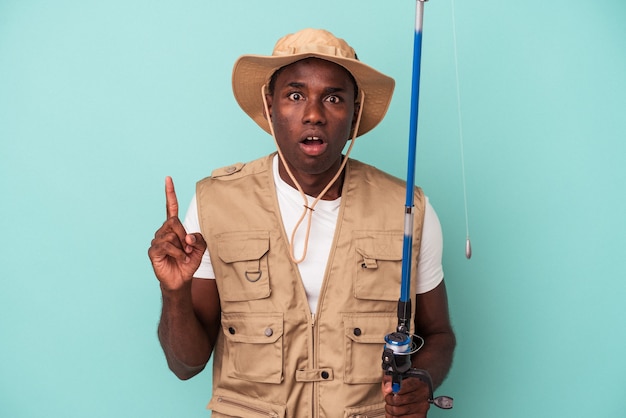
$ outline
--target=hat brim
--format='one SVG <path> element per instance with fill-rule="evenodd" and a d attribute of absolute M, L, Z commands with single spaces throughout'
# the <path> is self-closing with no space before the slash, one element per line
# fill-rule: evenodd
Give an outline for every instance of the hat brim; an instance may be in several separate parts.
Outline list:
<path fill-rule="evenodd" d="M 383 74 L 371 67 L 356 60 L 317 53 L 305 53 L 296 55 L 278 56 L 243 55 L 234 64 L 232 78 L 232 86 L 234 95 L 241 108 L 266 132 L 271 133 L 268 122 L 263 113 L 262 86 L 269 83 L 270 78 L 276 70 L 300 60 L 312 57 L 322 59 L 333 62 L 343 67 L 352 74 L 356 81 L 359 89 L 365 92 L 364 105 L 360 124 L 357 132 L 357 136 L 363 135 L 371 130 L 382 121 L 390 104 L 395 84 L 394 79 Z"/>

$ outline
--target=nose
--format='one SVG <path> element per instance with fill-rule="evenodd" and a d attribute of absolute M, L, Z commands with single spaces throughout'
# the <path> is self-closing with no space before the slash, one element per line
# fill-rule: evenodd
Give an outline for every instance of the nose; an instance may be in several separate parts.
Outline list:
<path fill-rule="evenodd" d="M 302 124 L 311 124 L 316 125 L 321 124 L 325 124 L 326 122 L 325 114 L 323 104 L 320 100 L 308 100 L 305 107 L 303 117 Z"/>

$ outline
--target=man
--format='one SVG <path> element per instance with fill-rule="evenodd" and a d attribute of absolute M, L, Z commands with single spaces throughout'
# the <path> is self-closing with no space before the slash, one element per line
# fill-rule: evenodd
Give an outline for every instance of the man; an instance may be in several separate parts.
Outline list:
<path fill-rule="evenodd" d="M 405 190 L 403 182 L 342 153 L 346 144 L 375 127 L 383 118 L 391 99 L 395 81 L 357 60 L 353 48 L 327 31 L 306 29 L 278 40 L 272 56 L 243 55 L 233 66 L 233 91 L 241 108 L 275 139 L 278 153 L 257 160 L 220 169 L 198 183 L 195 196 L 183 226 L 178 217 L 178 204 L 171 178 L 166 179 L 167 220 L 157 232 L 148 253 L 163 293 L 163 307 L 158 335 L 171 370 L 182 380 L 200 373 L 214 352 L 213 395 L 209 405 L 214 417 L 340 417 L 387 416 L 426 417 L 428 387 L 416 379 L 404 379 L 400 393 L 392 394 L 389 376 L 383 376 L 381 361 L 384 336 L 395 330 L 400 289 Z M 411 358 L 414 366 L 430 372 L 436 387 L 443 381 L 451 365 L 455 341 L 449 318 L 441 261 L 441 232 L 437 218 L 420 189 L 416 189 L 412 288 L 417 293 L 412 305 L 415 329 L 425 340 L 424 347 Z"/>

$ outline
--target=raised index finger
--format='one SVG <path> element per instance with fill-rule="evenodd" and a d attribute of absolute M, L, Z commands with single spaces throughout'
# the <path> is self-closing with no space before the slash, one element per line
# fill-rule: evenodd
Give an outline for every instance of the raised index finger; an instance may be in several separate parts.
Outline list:
<path fill-rule="evenodd" d="M 178 203 L 176 195 L 172 178 L 168 175 L 165 180 L 166 207 L 166 214 L 168 219 L 172 217 L 178 217 Z"/>

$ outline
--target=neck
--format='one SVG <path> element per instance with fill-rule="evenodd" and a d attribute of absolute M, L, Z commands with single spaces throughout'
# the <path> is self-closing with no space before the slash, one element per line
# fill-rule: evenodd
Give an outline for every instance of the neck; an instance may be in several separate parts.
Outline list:
<path fill-rule="evenodd" d="M 315 198 L 319 196 L 333 179 L 337 172 L 341 166 L 341 160 L 336 164 L 327 173 L 316 175 L 318 174 L 297 173 L 292 170 L 295 178 L 304 193 Z M 321 200 L 335 200 L 340 197 L 344 180 L 345 170 L 343 171 L 321 198 Z M 295 189 L 297 189 L 297 186 L 287 172 L 280 158 L 278 168 L 279 174 L 282 180 Z"/>

